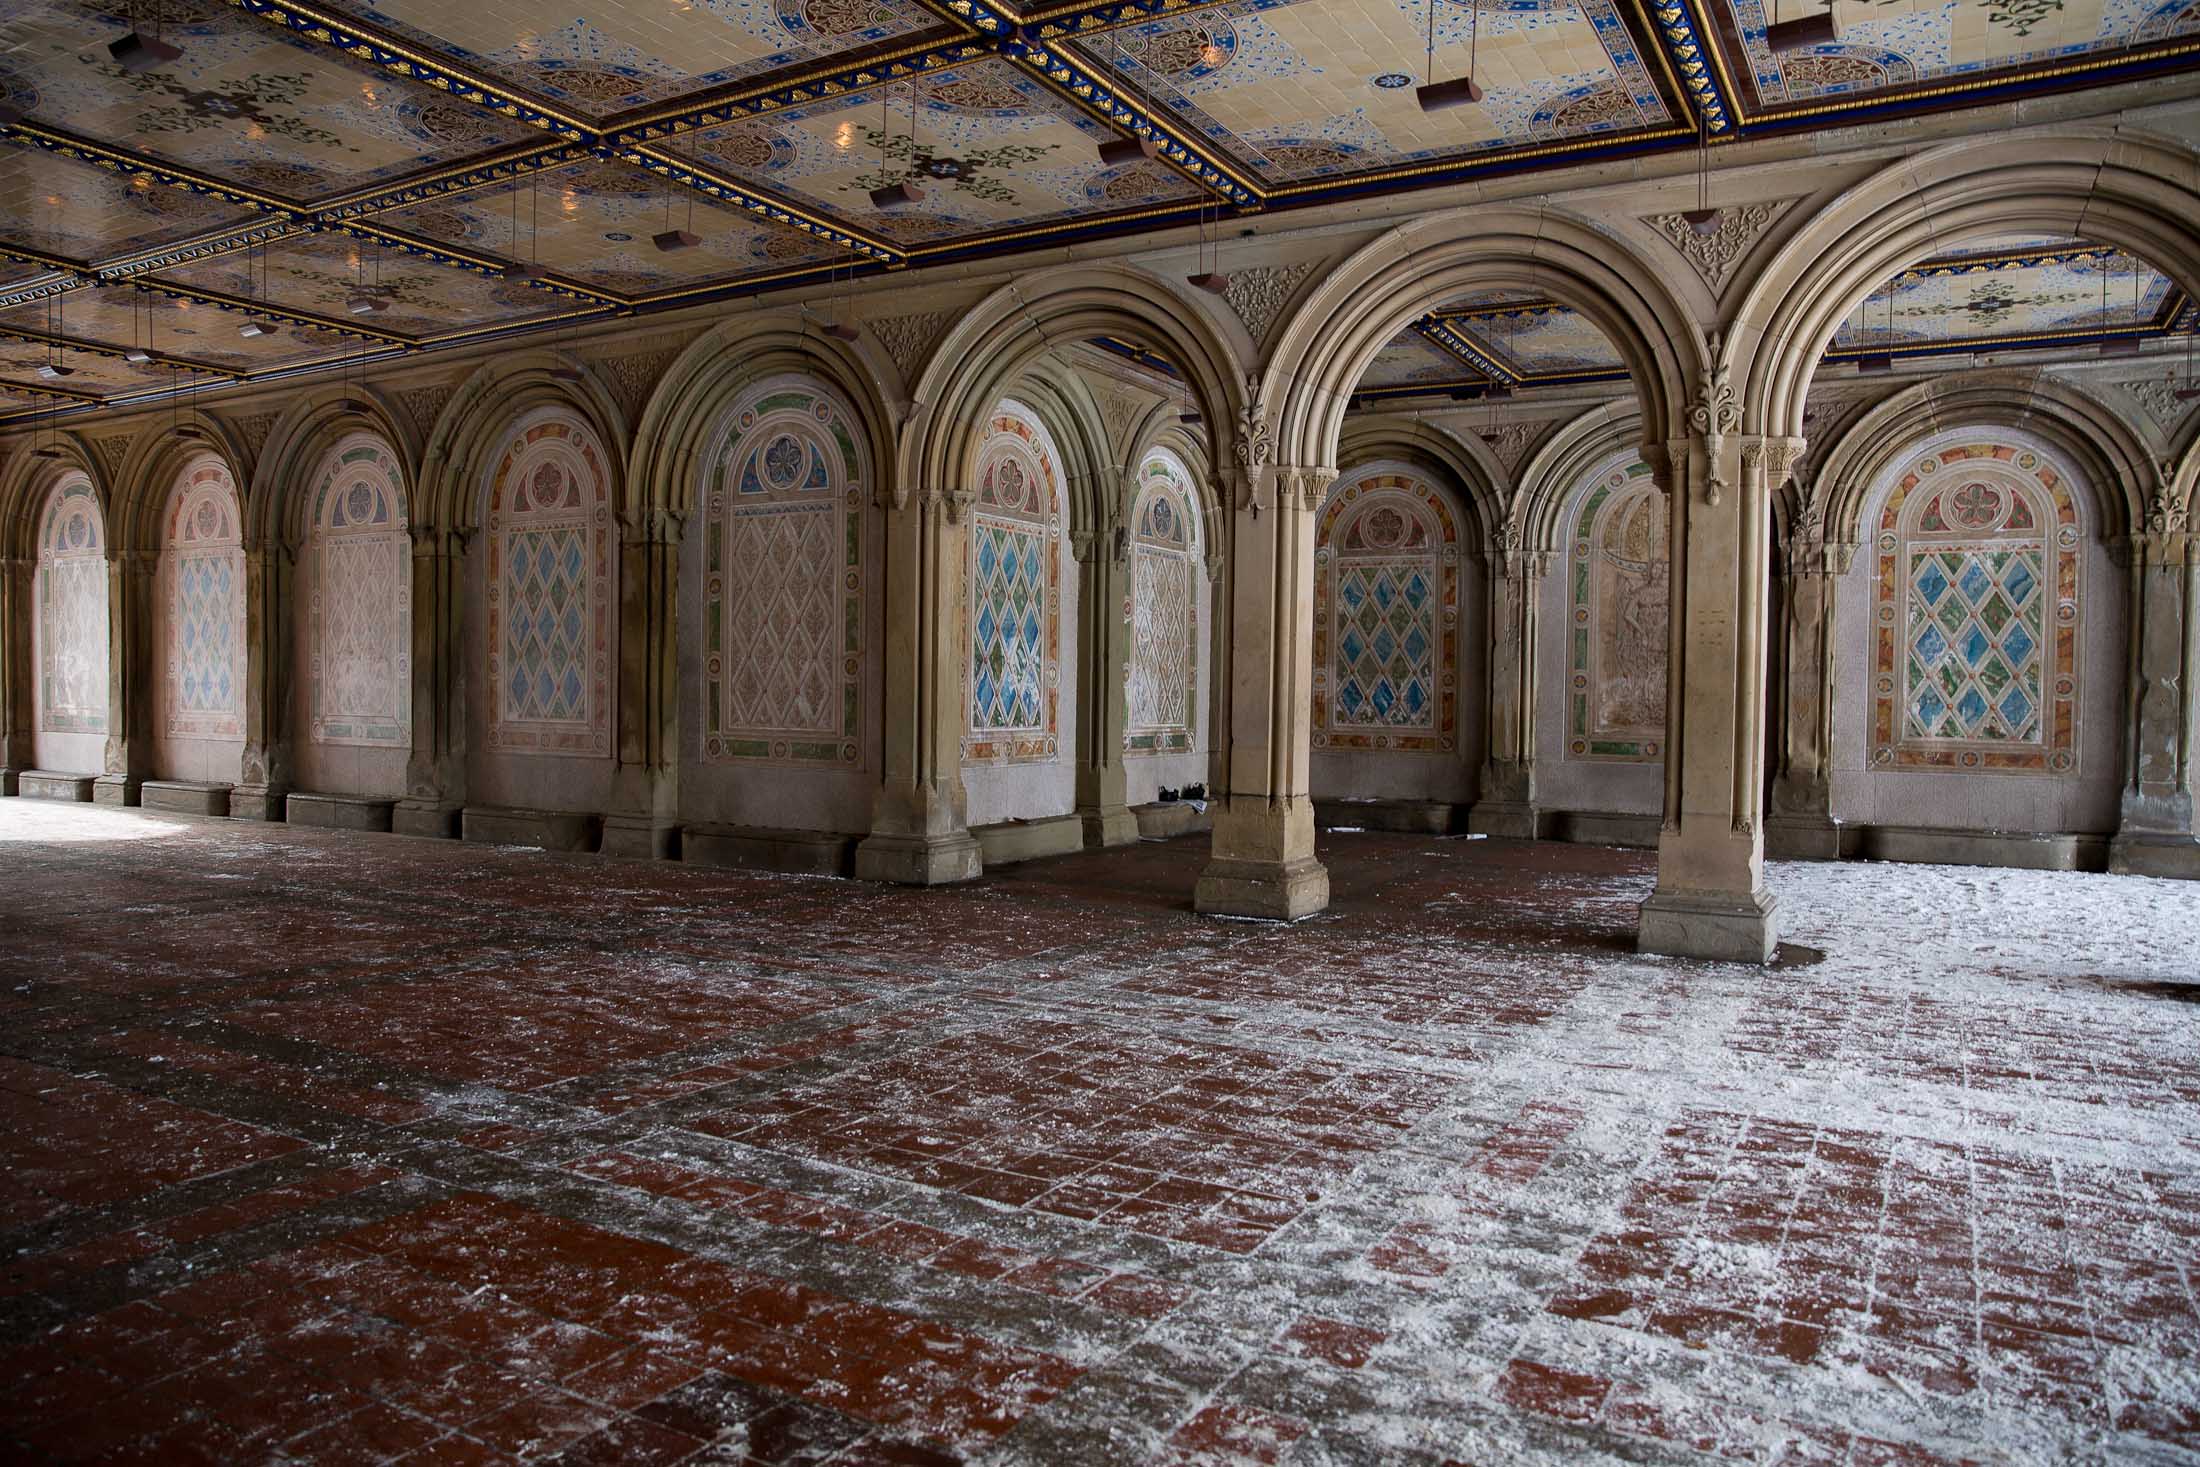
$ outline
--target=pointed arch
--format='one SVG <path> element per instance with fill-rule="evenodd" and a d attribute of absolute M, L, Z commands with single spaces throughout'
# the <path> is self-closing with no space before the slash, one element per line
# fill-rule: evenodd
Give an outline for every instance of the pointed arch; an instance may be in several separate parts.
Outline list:
<path fill-rule="evenodd" d="M 1173 449 L 1158 444 L 1146 450 L 1138 465 L 1136 494 L 1127 516 L 1130 580 L 1127 610 L 1131 634 L 1125 668 L 1126 713 L 1125 748 L 1131 754 L 1183 753 L 1194 748 L 1198 735 L 1201 638 L 1202 517 L 1190 469 Z"/>
<path fill-rule="evenodd" d="M 573 358 L 549 349 L 532 349 L 501 355 L 479 369 L 458 389 L 428 435 L 412 511 L 414 524 L 452 530 L 472 529 L 483 525 L 488 481 L 510 439 L 514 422 L 545 410 L 562 414 L 583 427 L 600 446 L 599 459 L 606 478 L 606 502 L 614 515 L 624 511 L 629 493 L 624 469 L 631 447 L 624 416 L 606 383 Z"/>
<path fill-rule="evenodd" d="M 37 525 L 32 616 L 35 733 L 105 735 L 109 729 L 110 692 L 108 539 L 104 512 L 89 476 L 73 467 L 56 476 Z"/>
<path fill-rule="evenodd" d="M 331 450 L 340 442 L 365 432 L 387 446 L 397 471 L 398 515 L 409 525 L 416 517 L 416 470 L 422 458 L 422 440 L 409 415 L 397 409 L 381 389 L 364 384 L 324 384 L 304 390 L 290 401 L 274 426 L 255 463 L 245 513 L 253 543 L 303 545 L 313 522 L 310 498 L 325 469 Z"/>
<path fill-rule="evenodd" d="M 185 456 L 173 480 L 158 521 L 160 541 L 157 603 L 160 613 L 157 665 L 160 670 L 162 729 L 167 739 L 243 740 L 245 728 L 248 647 L 242 504 L 229 465 L 217 454 L 202 449 Z"/>

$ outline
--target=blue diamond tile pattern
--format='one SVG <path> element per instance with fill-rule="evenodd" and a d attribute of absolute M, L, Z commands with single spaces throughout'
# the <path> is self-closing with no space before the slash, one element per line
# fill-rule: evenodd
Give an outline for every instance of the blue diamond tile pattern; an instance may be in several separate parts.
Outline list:
<path fill-rule="evenodd" d="M 2044 550 L 2035 545 L 2004 548 L 1923 547 L 1912 552 L 1909 570 L 1906 679 L 1906 738 L 2038 744 L 2044 736 L 2042 721 L 2046 616 Z"/>
<path fill-rule="evenodd" d="M 178 627 L 177 708 L 194 713 L 224 713 L 236 710 L 238 665 L 236 627 L 237 571 L 230 553 L 182 556 L 177 571 L 174 610 Z"/>
<path fill-rule="evenodd" d="M 1045 630 L 1047 613 L 1046 542 L 1042 529 L 980 518 L 976 520 L 971 655 L 971 727 L 974 732 L 1037 731 L 1044 727 Z"/>
<path fill-rule="evenodd" d="M 504 644 L 504 718 L 514 721 L 584 722 L 588 717 L 589 617 L 586 528 L 578 525 L 515 528 L 510 534 L 503 592 L 506 609 Z"/>
<path fill-rule="evenodd" d="M 1417 564 L 1394 565 L 1378 563 L 1347 563 L 1339 572 L 1332 726 L 1378 729 L 1426 728 L 1436 700 L 1437 602 L 1425 570 Z"/>

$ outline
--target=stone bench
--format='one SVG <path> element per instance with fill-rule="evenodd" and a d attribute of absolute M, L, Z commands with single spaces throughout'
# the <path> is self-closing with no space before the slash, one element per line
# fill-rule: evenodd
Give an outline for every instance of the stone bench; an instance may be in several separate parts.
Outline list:
<path fill-rule="evenodd" d="M 1543 814 L 1544 838 L 1572 843 L 1638 849 L 1656 849 L 1663 821 L 1661 816 L 1604 812 L 1553 811 Z"/>
<path fill-rule="evenodd" d="M 971 829 L 970 833 L 980 844 L 985 865 L 989 867 L 1081 851 L 1084 847 L 1083 823 L 1072 814 L 1027 820 L 1015 820 Z"/>
<path fill-rule="evenodd" d="M 1440 835 L 1449 833 L 1455 828 L 1456 806 L 1442 801 L 1387 799 L 1317 799 L 1314 803 L 1316 825 L 1322 828 L 1342 828 L 1403 833 Z"/>
<path fill-rule="evenodd" d="M 2044 833 L 1865 825 L 1855 830 L 1855 855 L 1868 860 L 1915 863 L 1969 865 L 2057 871 L 2099 871 L 2105 869 L 2108 841 L 2106 836 L 2071 833 Z"/>
<path fill-rule="evenodd" d="M 227 783 L 165 780 L 148 780 L 141 785 L 139 803 L 143 809 L 191 815 L 225 817 L 229 814 L 231 785 Z"/>
<path fill-rule="evenodd" d="M 597 849 L 602 817 L 592 813 L 501 807 L 467 806 L 460 815 L 461 839 L 472 842 L 537 848 L 560 852 L 594 853 Z"/>
<path fill-rule="evenodd" d="M 17 792 L 23 797 L 78 802 L 91 802 L 96 775 L 42 770 L 24 770 L 17 775 Z"/>
<path fill-rule="evenodd" d="M 1212 831 L 1212 806 L 1203 811 L 1186 802 L 1149 803 L 1132 809 L 1142 839 L 1163 840 L 1197 832 Z"/>
<path fill-rule="evenodd" d="M 292 792 L 285 799 L 285 820 L 291 824 L 335 829 L 387 833 L 392 827 L 393 799 L 315 792 Z"/>
<path fill-rule="evenodd" d="M 700 824 L 682 826 L 679 838 L 681 859 L 690 864 L 792 873 L 843 876 L 852 874 L 855 848 L 862 837 L 856 835 L 767 827 Z"/>

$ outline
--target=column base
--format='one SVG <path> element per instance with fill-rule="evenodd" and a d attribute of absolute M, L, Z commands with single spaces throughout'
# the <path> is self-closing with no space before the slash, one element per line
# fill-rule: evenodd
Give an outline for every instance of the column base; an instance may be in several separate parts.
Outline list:
<path fill-rule="evenodd" d="M 919 836 L 875 834 L 863 840 L 855 850 L 855 875 L 857 879 L 906 885 L 929 886 L 952 884 L 977 879 L 983 872 L 983 856 L 977 840 L 964 831 L 947 835 Z"/>
<path fill-rule="evenodd" d="M 1201 874 L 1195 889 L 1195 909 L 1202 914 L 1250 917 L 1290 921 L 1325 910 L 1329 902 L 1329 879 L 1325 867 L 1311 857 L 1283 863 L 1214 859 Z"/>
<path fill-rule="evenodd" d="M 118 806 L 137 806 L 140 802 L 142 778 L 117 774 L 101 775 L 93 781 L 92 799 L 95 804 Z"/>
<path fill-rule="evenodd" d="M 1637 951 L 1718 961 L 1769 964 L 1777 948 L 1776 898 L 1766 891 L 1753 898 L 1734 898 L 1713 894 L 1655 893 L 1639 907 Z"/>
<path fill-rule="evenodd" d="M 1531 840 L 1538 838 L 1539 818 L 1536 808 L 1532 803 L 1485 800 L 1476 803 L 1469 812 L 1467 826 L 1469 832 L 1493 838 Z"/>
<path fill-rule="evenodd" d="M 12 797 L 19 795 L 19 779 L 22 771 L 12 766 L 0 767 L 0 797 Z"/>
<path fill-rule="evenodd" d="M 601 823 L 600 853 L 607 856 L 641 859 L 670 859 L 677 849 L 678 826 L 651 816 L 627 815 L 605 815 Z"/>
<path fill-rule="evenodd" d="M 1137 818 L 1127 806 L 1081 808 L 1076 812 L 1082 826 L 1084 847 L 1088 849 L 1112 847 L 1136 843 L 1140 837 L 1140 826 Z"/>
<path fill-rule="evenodd" d="M 432 800 L 407 799 L 396 802 L 392 810 L 390 829 L 394 834 L 441 839 L 453 839 L 459 835 L 460 806 Z"/>
<path fill-rule="evenodd" d="M 1765 854 L 1767 858 L 1782 860 L 1839 860 L 1842 852 L 1842 836 L 1840 826 L 1827 817 L 1806 815 L 1769 815 L 1765 822 Z"/>
<path fill-rule="evenodd" d="M 2110 843 L 2107 871 L 2117 874 L 2200 880 L 2200 838 L 2175 834 L 2118 834 Z"/>
<path fill-rule="evenodd" d="M 229 811 L 231 818 L 265 822 L 282 822 L 286 815 L 285 792 L 262 785 L 258 786 L 237 786 L 231 789 Z"/>

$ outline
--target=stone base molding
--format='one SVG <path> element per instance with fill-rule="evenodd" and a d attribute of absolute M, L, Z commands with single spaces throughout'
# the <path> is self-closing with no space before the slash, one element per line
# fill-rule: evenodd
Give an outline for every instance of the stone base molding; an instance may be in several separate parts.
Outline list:
<path fill-rule="evenodd" d="M 462 806 L 455 804 L 425 799 L 404 799 L 393 805 L 391 830 L 396 834 L 428 838 L 451 839 L 459 837 Z"/>
<path fill-rule="evenodd" d="M 1684 893 L 1657 893 L 1640 905 L 1637 948 L 1639 952 L 1720 961 L 1762 964 L 1770 963 L 1778 946 L 1777 900 L 1768 892 L 1761 892 L 1753 900 Z"/>
<path fill-rule="evenodd" d="M 982 874 L 984 861 L 981 846 L 966 830 L 936 835 L 875 834 L 864 839 L 855 850 L 855 875 L 858 879 L 908 885 L 930 886 L 952 884 L 976 879 Z"/>

